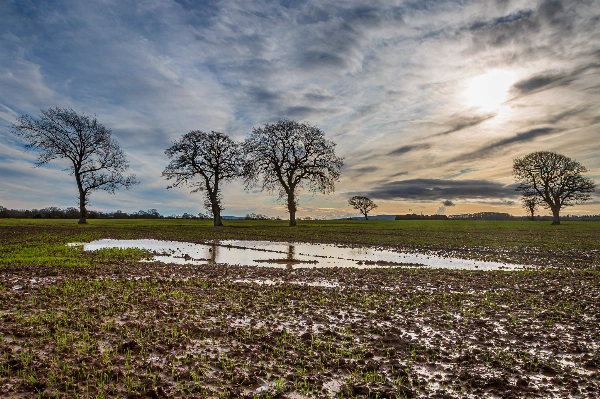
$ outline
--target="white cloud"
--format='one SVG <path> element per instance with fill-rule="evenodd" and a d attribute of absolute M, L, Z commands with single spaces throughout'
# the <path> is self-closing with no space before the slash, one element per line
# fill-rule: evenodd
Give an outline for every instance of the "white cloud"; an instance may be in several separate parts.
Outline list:
<path fill-rule="evenodd" d="M 347 166 L 334 196 L 309 199 L 320 203 L 309 210 L 325 215 L 324 202 L 332 203 L 344 214 L 344 193 L 372 190 L 386 181 L 423 178 L 440 179 L 470 167 L 468 179 L 511 183 L 511 159 L 533 150 L 557 150 L 584 162 L 594 176 L 600 175 L 600 152 L 588 144 L 596 141 L 599 112 L 598 70 L 600 4 L 563 2 L 560 7 L 549 7 L 547 1 L 396 2 L 371 2 L 367 7 L 359 1 L 309 3 L 286 7 L 270 2 L 232 1 L 208 4 L 168 1 L 82 3 L 69 1 L 62 5 L 20 10 L 8 3 L 0 4 L 0 119 L 0 159 L 20 158 L 6 125 L 23 112 L 37 115 L 40 108 L 69 107 L 98 117 L 123 145 L 142 184 L 115 196 L 96 196 L 106 211 L 121 205 L 145 210 L 160 202 L 174 214 L 197 208 L 201 200 L 183 190 L 167 190 L 160 173 L 168 161 L 162 152 L 173 140 L 192 129 L 223 131 L 240 141 L 253 127 L 285 116 L 312 122 L 338 143 L 338 154 L 347 158 Z M 473 78 L 498 69 L 511 71 L 521 85 L 509 93 L 513 97 L 493 111 L 477 110 L 463 95 Z M 271 195 L 246 193 L 238 183 L 224 190 L 227 209 L 242 215 L 249 212 L 286 214 Z M 46 194 L 31 195 L 30 187 L 42 187 L 43 173 L 32 175 L 26 185 L 16 177 L 27 162 L 11 164 L 16 173 L 3 172 L 1 179 L 26 206 L 45 206 Z M 513 139 L 517 134 L 550 127 L 561 133 L 545 136 L 533 134 Z M 57 179 L 62 192 L 70 191 L 70 182 Z"/>

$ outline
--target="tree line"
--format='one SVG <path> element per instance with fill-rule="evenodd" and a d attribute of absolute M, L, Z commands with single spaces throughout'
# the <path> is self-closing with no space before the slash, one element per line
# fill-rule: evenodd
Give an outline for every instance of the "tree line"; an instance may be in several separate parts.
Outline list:
<path fill-rule="evenodd" d="M 160 214 L 157 209 L 151 209 L 149 210 L 140 210 L 136 212 L 128 213 L 118 210 L 113 212 L 89 211 L 87 215 L 88 219 L 189 219 L 204 220 L 213 219 L 212 215 L 201 212 L 195 215 L 186 212 L 181 215 L 174 215 L 167 216 Z M 53 206 L 39 209 L 10 209 L 0 205 L 0 218 L 34 218 L 57 219 L 74 219 L 79 218 L 80 212 L 77 208 L 73 207 L 62 208 Z M 282 220 L 278 217 L 271 217 L 262 214 L 250 213 L 239 219 L 252 220 Z"/>
<path fill-rule="evenodd" d="M 0 218 L 47 218 L 70 219 L 75 219 L 80 217 L 80 210 L 74 207 L 63 208 L 57 207 L 49 207 L 38 209 L 10 209 L 0 205 Z M 90 219 L 148 219 L 171 218 L 195 218 L 200 219 L 207 217 L 201 214 L 197 216 L 185 213 L 183 216 L 176 215 L 168 216 L 163 216 L 155 209 L 149 210 L 140 210 L 136 212 L 128 213 L 119 210 L 112 212 L 88 211 L 87 216 Z"/>
<path fill-rule="evenodd" d="M 222 186 L 233 179 L 242 178 L 247 190 L 257 186 L 264 190 L 279 194 L 279 199 L 285 201 L 290 217 L 290 227 L 295 225 L 299 190 L 303 188 L 312 192 L 331 193 L 340 176 L 343 159 L 335 155 L 335 142 L 326 139 L 322 130 L 309 124 L 286 119 L 252 129 L 248 138 L 239 144 L 223 133 L 195 130 L 185 134 L 164 151 L 170 160 L 163 173 L 165 179 L 173 182 L 168 188 L 186 186 L 192 188 L 192 192 L 204 192 L 204 205 L 212 215 L 215 226 L 222 226 L 221 213 L 223 209 Z M 103 190 L 113 194 L 120 188 L 128 189 L 139 182 L 134 174 L 129 173 L 129 164 L 121 148 L 112 136 L 112 132 L 93 118 L 70 109 L 53 108 L 41 111 L 41 115 L 37 118 L 27 115 L 20 116 L 12 126 L 12 132 L 27 142 L 26 149 L 36 151 L 38 155 L 35 166 L 41 166 L 55 159 L 67 160 L 67 170 L 75 179 L 79 194 L 79 223 L 86 223 L 88 215 L 87 207 L 91 192 Z"/>
<path fill-rule="evenodd" d="M 212 215 L 215 226 L 222 226 L 221 213 L 223 209 L 222 186 L 235 179 L 242 179 L 247 190 L 259 186 L 263 192 L 278 193 L 278 198 L 285 203 L 290 216 L 289 225 L 295 227 L 299 190 L 306 189 L 314 193 L 332 194 L 339 179 L 344 160 L 335 154 L 335 142 L 326 139 L 323 130 L 309 124 L 286 119 L 253 129 L 244 142 L 236 142 L 222 132 L 193 130 L 174 142 L 164 151 L 170 161 L 162 173 L 165 179 L 173 182 L 167 188 L 186 186 L 192 188 L 192 192 L 204 192 L 204 206 Z M 75 178 L 79 195 L 79 223 L 86 223 L 88 216 L 87 206 L 91 192 L 102 190 L 112 194 L 119 188 L 127 188 L 140 183 L 134 174 L 129 173 L 129 163 L 111 131 L 93 118 L 70 109 L 52 108 L 42 111 L 38 118 L 22 114 L 12 126 L 12 132 L 26 142 L 26 149 L 38 152 L 38 157 L 34 165 L 38 167 L 56 159 L 67 160 L 67 171 Z M 582 164 L 563 155 L 545 151 L 528 154 L 513 161 L 513 174 L 519 185 L 517 189 L 522 195 L 522 203 L 532 217 L 539 206 L 549 209 L 553 215 L 553 224 L 560 224 L 560 209 L 590 200 L 595 188 L 593 180 L 582 175 L 588 171 Z M 349 205 L 360 211 L 368 221 L 368 212 L 378 207 L 371 199 L 361 196 L 349 198 Z"/>

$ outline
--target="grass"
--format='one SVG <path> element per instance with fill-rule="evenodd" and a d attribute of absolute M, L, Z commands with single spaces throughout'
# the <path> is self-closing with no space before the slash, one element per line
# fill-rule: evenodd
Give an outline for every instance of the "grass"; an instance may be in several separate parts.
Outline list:
<path fill-rule="evenodd" d="M 595 321 L 600 314 L 592 299 L 598 294 L 598 273 L 577 272 L 513 273 L 466 273 L 442 271 L 397 271 L 392 269 L 369 272 L 354 270 L 345 273 L 352 281 L 342 292 L 289 285 L 262 287 L 203 277 L 174 280 L 156 277 L 139 279 L 65 279 L 61 283 L 22 292 L 5 292 L 0 295 L 4 311 L 2 332 L 14 341 L 1 345 L 0 377 L 25 391 L 38 388 L 67 397 L 128 396 L 163 391 L 174 397 L 217 397 L 229 392 L 233 398 L 265 384 L 271 387 L 258 397 L 293 390 L 312 397 L 321 397 L 324 382 L 331 378 L 347 381 L 341 396 L 376 397 L 392 385 L 395 394 L 428 397 L 450 388 L 480 397 L 489 395 L 487 375 L 542 378 L 559 375 L 567 388 L 571 379 L 584 387 L 598 388 L 598 338 Z M 587 292 L 555 295 L 531 289 L 541 284 L 561 288 L 565 293 L 582 286 Z M 590 371 L 589 375 L 557 361 L 566 353 L 571 362 Z M 551 384 L 540 384 L 537 395 L 552 396 Z M 308 335 L 301 332 L 308 321 L 321 326 Z M 419 370 L 447 370 L 440 380 Z M 355 321 L 345 321 L 338 315 L 351 311 Z M 247 316 L 261 323 L 233 322 Z M 414 340 L 402 331 L 414 332 L 419 338 Z M 10 349 L 17 341 L 22 349 Z M 434 285 L 429 291 L 417 287 Z M 299 302 L 306 303 L 299 315 Z M 363 288 L 364 283 L 371 283 L 369 291 Z M 398 289 L 391 291 L 382 282 Z M 510 288 L 523 285 L 519 292 Z M 543 349 L 535 342 L 545 342 Z"/>
<path fill-rule="evenodd" d="M 223 228 L 213 228 L 209 222 L 174 220 L 91 220 L 88 226 L 78 226 L 74 220 L 0 220 L 0 396 L 11 399 L 20 397 L 65 398 L 169 397 L 178 398 L 211 397 L 276 398 L 295 392 L 309 397 L 394 398 L 417 397 L 466 398 L 485 397 L 594 397 L 600 389 L 600 337 L 597 326 L 600 321 L 600 274 L 597 270 L 600 224 L 575 222 L 557 226 L 536 222 L 424 221 L 303 221 L 295 228 L 286 227 L 285 221 L 233 221 Z M 507 272 L 390 268 L 371 270 L 345 269 L 279 269 L 217 265 L 211 267 L 166 265 L 139 261 L 150 254 L 137 250 L 104 250 L 91 253 L 64 244 L 71 242 L 87 242 L 101 238 L 154 238 L 197 242 L 216 239 L 239 239 L 318 242 L 410 248 L 511 257 L 538 257 L 544 265 L 554 259 L 554 269 Z M 337 288 L 302 285 L 321 281 L 337 283 Z M 266 280 L 285 281 L 272 286 L 253 283 Z M 336 383 L 340 389 L 328 392 L 329 383 Z"/>
<path fill-rule="evenodd" d="M 519 263 L 555 266 L 559 264 L 571 267 L 600 263 L 600 222 L 572 222 L 554 226 L 544 222 L 488 221 L 300 221 L 298 227 L 289 228 L 286 221 L 227 221 L 224 227 L 214 228 L 209 221 L 187 220 L 90 220 L 88 225 L 78 226 L 75 220 L 0 219 L 0 266 L 27 264 L 52 267 L 61 266 L 91 266 L 98 258 L 116 256 L 133 261 L 146 255 L 139 251 L 106 251 L 93 255 L 88 255 L 64 246 L 70 242 L 87 242 L 102 238 L 127 239 L 148 238 L 197 242 L 225 239 L 232 239 L 327 243 L 388 247 L 404 250 L 429 251 L 444 255 Z"/>
<path fill-rule="evenodd" d="M 85 241 L 101 238 L 149 238 L 183 240 L 243 239 L 256 240 L 313 242 L 384 246 L 458 246 L 504 248 L 536 247 L 546 249 L 600 249 L 598 237 L 600 222 L 565 222 L 557 227 L 545 222 L 493 221 L 321 221 L 299 221 L 297 227 L 289 228 L 286 221 L 225 221 L 226 227 L 213 228 L 212 221 L 188 220 L 89 220 L 88 225 L 78 226 L 75 220 L 39 219 L 0 219 L 0 227 L 9 235 L 13 233 L 22 238 L 21 233 L 33 234 L 32 239 L 38 234 L 44 234 L 54 242 Z"/>

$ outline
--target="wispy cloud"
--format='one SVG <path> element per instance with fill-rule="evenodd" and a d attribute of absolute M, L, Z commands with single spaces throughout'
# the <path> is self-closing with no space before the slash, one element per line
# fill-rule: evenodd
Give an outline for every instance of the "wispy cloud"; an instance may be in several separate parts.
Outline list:
<path fill-rule="evenodd" d="M 423 150 L 429 149 L 432 146 L 428 144 L 415 144 L 411 145 L 405 145 L 395 149 L 389 152 L 388 155 L 393 155 L 398 156 L 412 151 Z"/>
<path fill-rule="evenodd" d="M 535 75 L 517 82 L 513 85 L 512 89 L 520 96 L 554 88 L 561 86 L 566 86 L 572 83 L 582 77 L 586 74 L 597 75 L 600 69 L 600 62 L 593 62 L 591 63 L 577 68 L 577 69 L 567 72 L 551 72 Z"/>
<path fill-rule="evenodd" d="M 516 143 L 525 142 L 531 141 L 536 138 L 556 133 L 558 129 L 546 127 L 544 128 L 538 128 L 519 133 L 513 136 L 497 141 L 482 148 L 481 151 L 485 152 L 491 150 L 499 148 Z"/>
<path fill-rule="evenodd" d="M 142 184 L 116 196 L 92 198 L 92 203 L 108 207 L 134 207 L 127 212 L 161 206 L 161 213 L 200 212 L 199 199 L 185 190 L 166 191 L 160 172 L 167 162 L 162 152 L 175 139 L 193 129 L 222 131 L 241 141 L 253 127 L 285 117 L 312 122 L 338 143 L 337 152 L 348 160 L 336 192 L 381 192 L 381 201 L 407 184 L 392 181 L 404 177 L 406 182 L 440 181 L 470 167 L 469 177 L 501 187 L 510 179 L 511 159 L 531 150 L 555 150 L 577 158 L 582 153 L 592 175 L 600 175 L 600 157 L 590 149 L 600 121 L 600 74 L 600 3 L 592 1 L 519 0 L 453 1 L 359 1 L 282 2 L 233 0 L 224 2 L 174 0 L 139 2 L 109 0 L 101 3 L 66 0 L 62 2 L 0 1 L 0 159 L 10 159 L 14 171 L 0 170 L 0 180 L 12 190 L 0 193 L 0 204 L 13 207 L 18 197 L 24 206 L 45 206 L 45 194 L 32 195 L 30 188 L 43 185 L 46 174 L 30 171 L 26 153 L 18 163 L 20 149 L 6 127 L 19 115 L 51 107 L 69 107 L 98 117 L 123 145 Z M 513 71 L 516 80 L 507 91 L 507 101 L 496 109 L 486 110 L 466 100 L 466 90 L 473 78 L 495 69 Z M 242 213 L 267 213 L 274 203 L 268 194 L 238 193 L 239 185 L 231 184 L 223 197 L 227 208 Z M 57 181 L 55 205 L 72 205 L 75 194 L 68 179 Z M 481 193 L 498 199 L 498 192 L 483 184 Z M 19 180 L 20 173 L 28 173 L 27 183 Z M 460 198 L 442 195 L 434 201 Z M 421 201 L 419 195 L 404 200 Z"/>
<path fill-rule="evenodd" d="M 480 115 L 462 115 L 454 117 L 445 124 L 449 126 L 448 129 L 439 133 L 434 134 L 432 137 L 443 136 L 447 135 L 467 129 L 478 125 L 492 118 L 497 115 L 494 113 L 488 113 Z"/>
<path fill-rule="evenodd" d="M 508 146 L 532 141 L 537 138 L 557 133 L 558 129 L 546 127 L 544 128 L 536 128 L 493 142 L 482 147 L 474 151 L 462 154 L 450 160 L 449 162 L 471 161 L 483 158 L 489 158 L 491 153 L 505 149 Z"/>

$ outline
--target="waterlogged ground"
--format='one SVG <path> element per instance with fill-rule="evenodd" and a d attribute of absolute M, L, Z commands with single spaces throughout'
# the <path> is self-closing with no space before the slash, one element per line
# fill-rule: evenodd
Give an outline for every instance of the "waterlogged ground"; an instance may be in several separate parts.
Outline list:
<path fill-rule="evenodd" d="M 153 239 L 197 243 L 212 242 L 216 240 L 235 240 L 285 242 L 323 243 L 357 247 L 382 248 L 405 252 L 416 252 L 429 255 L 537 266 L 543 268 L 592 269 L 600 270 L 600 222 L 564 223 L 559 226 L 552 226 L 544 222 L 445 221 L 301 221 L 297 227 L 290 229 L 284 221 L 226 221 L 226 226 L 214 229 L 209 221 L 185 220 L 90 220 L 87 226 L 78 226 L 71 220 L 22 220 L 0 219 L 0 266 L 22 264 L 56 266 L 59 258 L 61 266 L 90 266 L 86 259 L 73 258 L 64 246 L 71 242 L 89 242 L 100 239 Z"/>
<path fill-rule="evenodd" d="M 338 246 L 330 244 L 286 243 L 263 241 L 224 240 L 207 244 L 198 244 L 174 241 L 146 239 L 142 240 L 124 240 L 104 239 L 86 243 L 69 243 L 70 247 L 80 245 L 88 252 L 108 248 L 134 248 L 152 251 L 153 260 L 165 263 L 207 265 L 219 263 L 233 265 L 256 266 L 262 265 L 285 268 L 303 268 L 344 267 L 371 268 L 395 266 L 422 266 L 451 269 L 473 269 L 488 270 L 521 269 L 525 266 L 502 263 L 471 260 L 416 253 L 411 253 L 357 246 Z"/>
<path fill-rule="evenodd" d="M 539 269 L 512 271 L 455 270 L 390 266 L 376 269 L 243 267 L 215 263 L 203 265 L 181 265 L 147 262 L 154 255 L 134 249 L 88 251 L 64 245 L 70 242 L 88 242 L 100 238 L 166 238 L 168 232 L 156 228 L 145 232 L 135 224 L 127 236 L 121 226 L 106 225 L 82 229 L 54 224 L 31 227 L 14 225 L 0 231 L 0 398 L 98 398 L 107 397 L 148 398 L 221 397 L 274 398 L 334 397 L 363 398 L 525 398 L 597 398 L 600 386 L 600 286 L 594 230 L 572 230 L 570 235 L 579 235 L 579 244 L 563 248 L 536 236 L 514 237 L 522 243 L 537 242 Z M 492 240 L 489 248 L 517 259 L 519 251 Z M 437 225 L 430 241 L 440 248 Z M 459 246 L 447 245 L 445 253 L 460 252 Z M 237 227 L 244 239 L 251 235 L 241 226 Z M 172 238 L 190 242 L 182 233 Z M 472 256 L 481 260 L 487 253 Z M 357 226 L 353 234 L 362 235 Z"/>
<path fill-rule="evenodd" d="M 215 265 L 207 267 L 138 263 L 91 270 L 73 270 L 57 273 L 41 269 L 4 272 L 0 297 L 2 303 L 0 388 L 2 397 L 27 397 L 40 392 L 47 397 L 120 397 L 274 397 L 330 397 L 598 397 L 599 364 L 600 280 L 598 273 L 557 271 L 547 272 L 473 272 L 436 269 L 300 269 L 291 271 L 271 268 Z M 334 288 L 307 284 L 333 281 Z M 273 285 L 259 284 L 264 280 L 279 281 Z"/>

